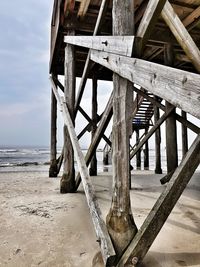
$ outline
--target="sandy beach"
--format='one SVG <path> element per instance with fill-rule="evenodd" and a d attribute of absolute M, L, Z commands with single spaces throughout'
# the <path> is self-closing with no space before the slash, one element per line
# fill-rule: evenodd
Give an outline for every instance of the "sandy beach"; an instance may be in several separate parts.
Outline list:
<path fill-rule="evenodd" d="M 0 266 L 19 267 L 40 266 L 51 267 L 90 267 L 93 257 L 99 249 L 83 191 L 81 186 L 77 193 L 61 195 L 59 192 L 59 178 L 48 178 L 48 172 L 0 172 L 0 203 L 1 207 L 0 216 L 1 225 L 0 230 Z M 190 183 L 154 243 L 147 255 L 142 266 L 149 267 L 161 267 L 200 266 L 200 177 L 200 173 L 196 173 L 192 178 Z M 141 225 L 163 188 L 160 184 L 159 179 L 163 176 L 154 174 L 150 171 L 134 171 L 132 178 L 132 185 L 131 196 L 132 208 L 135 220 L 138 227 Z M 110 173 L 105 173 L 93 178 L 97 194 L 104 218 L 106 215 L 110 206 L 112 182 L 112 177 Z"/>

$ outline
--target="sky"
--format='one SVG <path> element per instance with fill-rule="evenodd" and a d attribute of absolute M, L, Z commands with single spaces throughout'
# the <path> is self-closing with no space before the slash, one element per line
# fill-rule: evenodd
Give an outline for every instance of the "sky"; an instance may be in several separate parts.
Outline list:
<path fill-rule="evenodd" d="M 53 4 L 53 0 L 44 0 L 40 1 L 32 0 L 17 0 L 13 1 L 0 1 L 0 26 L 1 30 L 0 39 L 0 146 L 48 146 L 50 142 L 50 101 L 51 89 L 49 79 L 49 53 L 51 16 Z M 100 82 L 98 91 L 99 111 L 99 115 L 102 112 L 109 97 L 112 87 L 111 83 Z M 88 81 L 84 95 L 84 99 L 81 104 L 90 116 L 91 112 L 89 107 L 91 102 L 91 81 Z M 62 133 L 62 119 L 60 113 L 58 113 L 58 146 L 62 146 Z M 77 134 L 80 130 L 87 122 L 79 114 L 76 124 Z M 87 147 L 91 138 L 89 132 L 81 141 L 81 147 Z M 162 135 L 165 135 L 164 125 L 162 128 Z M 190 132 L 190 139 L 193 140 L 194 136 Z M 194 120 L 195 123 L 199 124 L 199 120 Z M 179 126 L 178 135 L 180 135 L 180 124 Z M 165 141 L 161 144 L 165 148 Z M 77 79 L 77 88 L 80 81 Z M 109 130 L 106 134 L 109 135 Z M 180 137 L 178 139 L 180 144 Z"/>
<path fill-rule="evenodd" d="M 49 56 L 50 34 L 51 16 L 53 4 L 53 0 L 44 0 L 40 1 L 32 0 L 17 0 L 13 1 L 0 1 L 0 26 L 1 30 L 0 39 L 0 123 L 0 146 L 49 146 L 50 140 L 50 102 L 51 88 L 49 80 Z M 112 88 L 112 85 L 101 81 L 98 93 L 99 102 L 102 103 L 99 107 L 99 113 L 102 112 Z M 88 81 L 84 95 L 84 99 L 81 104 L 90 116 L 91 112 L 88 104 L 91 100 L 91 81 Z M 63 140 L 63 129 L 62 131 L 63 122 L 60 114 L 58 111 L 58 146 L 62 146 Z M 87 122 L 79 115 L 76 122 L 77 134 Z M 88 133 L 81 141 L 82 147 L 87 146 L 91 137 Z M 77 88 L 79 83 L 77 79 Z"/>
<path fill-rule="evenodd" d="M 49 127 L 50 99 L 50 86 L 48 78 L 49 46 L 49 36 L 52 6 L 54 0 L 44 0 L 40 1 L 30 0 L 17 0 L 13 1 L 0 1 L 0 26 L 1 30 L 0 39 L 0 123 L 0 145 L 48 145 L 49 141 Z"/>

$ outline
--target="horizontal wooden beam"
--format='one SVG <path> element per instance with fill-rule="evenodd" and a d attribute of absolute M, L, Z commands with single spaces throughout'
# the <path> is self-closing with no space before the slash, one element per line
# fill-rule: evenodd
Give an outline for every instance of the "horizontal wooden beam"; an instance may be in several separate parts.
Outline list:
<path fill-rule="evenodd" d="M 72 145 L 74 150 L 74 154 L 77 162 L 78 168 L 81 174 L 83 187 L 84 189 L 88 205 L 93 222 L 96 232 L 97 237 L 99 241 L 104 262 L 106 266 L 111 266 L 107 264 L 113 263 L 115 256 L 115 251 L 113 247 L 112 242 L 109 235 L 104 221 L 102 218 L 102 216 L 97 199 L 95 195 L 95 191 L 91 181 L 85 161 L 84 156 L 82 152 L 76 135 L 73 123 L 71 119 L 70 114 L 65 101 L 64 98 L 61 98 L 58 93 L 54 82 L 52 78 L 50 79 L 54 93 L 63 115 L 64 122 L 67 127 Z"/>
<path fill-rule="evenodd" d="M 92 50 L 90 56 L 93 61 L 100 64 L 134 83 L 139 85 L 155 95 L 156 95 L 169 102 L 175 106 L 180 108 L 189 113 L 200 119 L 200 75 L 177 69 L 161 65 L 143 60 L 134 58 L 130 58 L 109 53 Z"/>
<path fill-rule="evenodd" d="M 183 159 L 181 163 L 174 173 L 170 181 L 156 202 L 154 206 L 136 235 L 131 242 L 125 252 L 117 266 L 118 267 L 130 266 L 125 264 L 133 262 L 133 259 L 136 263 L 141 261 L 144 257 L 158 234 L 181 195 L 192 176 L 198 166 L 200 162 L 200 135 L 198 135 L 191 147 Z"/>
<path fill-rule="evenodd" d="M 91 49 L 95 49 L 101 51 L 109 52 L 130 57 L 132 54 L 134 42 L 134 36 L 67 36 L 63 39 L 66 43 L 79 46 L 84 47 Z"/>

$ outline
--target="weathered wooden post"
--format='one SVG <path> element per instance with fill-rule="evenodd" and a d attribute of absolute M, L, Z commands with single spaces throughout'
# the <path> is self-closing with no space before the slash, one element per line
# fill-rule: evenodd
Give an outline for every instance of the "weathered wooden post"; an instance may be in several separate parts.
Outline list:
<path fill-rule="evenodd" d="M 57 101 L 53 92 L 52 90 L 51 95 L 51 131 L 50 156 L 50 164 L 49 173 L 49 177 L 57 177 L 58 172 L 57 167 L 57 159 L 56 161 L 57 153 Z M 53 75 L 52 73 L 52 77 L 56 77 Z"/>
<path fill-rule="evenodd" d="M 149 170 L 149 146 L 148 139 L 146 143 L 145 142 L 144 157 L 144 168 L 145 170 Z M 148 132 L 148 128 L 145 128 L 145 136 Z"/>
<path fill-rule="evenodd" d="M 65 100 L 69 110 L 71 117 L 71 118 L 74 123 L 74 115 L 75 93 L 75 65 L 74 50 L 74 46 L 67 44 L 65 48 L 65 86 L 64 90 Z M 63 169 L 63 173 L 60 185 L 60 191 L 61 193 L 65 193 L 74 192 L 75 190 L 75 178 L 74 159 L 74 155 L 72 146 L 68 132 L 66 126 L 64 126 L 64 158 L 63 162 L 64 166 Z"/>
<path fill-rule="evenodd" d="M 136 155 L 136 167 L 137 169 L 141 169 L 141 150 L 140 148 Z M 137 129 L 135 130 L 136 134 L 136 145 L 138 145 L 140 141 L 139 129 Z"/>
<path fill-rule="evenodd" d="M 161 147 L 160 149 L 161 141 L 161 134 L 160 127 L 156 130 L 155 135 L 155 161 L 156 159 L 155 163 L 156 167 L 155 165 L 155 173 L 158 174 L 162 174 L 161 159 Z M 154 106 L 154 123 L 156 124 L 157 122 L 160 118 L 160 112 L 158 107 L 156 106 Z M 156 98 L 155 96 L 156 100 L 158 100 L 157 96 Z"/>
<path fill-rule="evenodd" d="M 131 111 L 133 99 L 133 84 L 116 74 L 113 74 L 114 97 L 113 104 L 113 125 L 112 136 L 113 144 L 112 142 L 113 154 L 113 193 L 111 207 L 106 220 L 108 229 L 117 254 L 120 257 L 122 253 L 136 233 L 138 228 L 135 225 L 131 209 L 129 190 L 130 164 L 129 145 L 130 141 L 129 138 L 132 133 Z M 113 0 L 113 35 L 132 35 L 134 31 L 134 1 L 124 0 L 125 1 L 117 0 Z"/>
<path fill-rule="evenodd" d="M 187 128 L 183 123 L 182 126 L 182 156 L 184 157 L 188 150 L 188 137 Z M 183 111 L 182 110 L 181 114 L 184 119 L 187 119 L 187 113 Z"/>
<path fill-rule="evenodd" d="M 173 173 L 176 168 L 177 168 L 178 164 L 177 142 L 177 130 L 176 125 L 175 110 L 166 121 L 166 141 L 167 169 L 168 174 Z M 171 43 L 167 43 L 166 45 L 165 43 L 165 64 L 168 66 L 173 66 L 174 62 L 174 58 L 173 47 Z M 172 105 L 168 102 L 166 100 L 166 110 L 168 110 L 170 109 Z"/>
<path fill-rule="evenodd" d="M 93 138 L 97 128 L 97 120 L 98 122 L 97 113 L 98 108 L 97 97 L 97 78 L 94 74 L 92 81 L 92 124 L 91 137 Z M 91 161 L 90 168 L 89 170 L 90 176 L 96 176 L 97 174 L 97 159 L 96 154 L 95 152 Z"/>

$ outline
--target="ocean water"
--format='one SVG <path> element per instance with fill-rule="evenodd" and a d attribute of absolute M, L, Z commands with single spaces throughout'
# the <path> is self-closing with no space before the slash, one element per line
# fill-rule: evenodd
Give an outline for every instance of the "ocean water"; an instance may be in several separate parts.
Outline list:
<path fill-rule="evenodd" d="M 44 171 L 48 170 L 49 160 L 50 151 L 49 148 L 45 147 L 0 147 L 0 172 L 11 171 L 35 171 L 40 170 L 40 171 L 44 170 Z"/>
<path fill-rule="evenodd" d="M 21 171 L 31 171 L 48 172 L 49 169 L 50 151 L 48 147 L 0 147 L 0 172 Z M 103 151 L 98 149 L 97 154 L 98 168 L 98 172 L 107 171 L 112 169 L 111 165 L 105 166 L 103 164 Z M 154 171 L 155 167 L 155 150 L 150 148 L 149 153 L 149 169 Z M 162 169 L 165 173 L 167 167 L 166 166 L 166 151 L 162 149 L 161 153 Z M 136 163 L 135 158 L 131 160 L 131 164 L 136 170 Z M 182 153 L 180 149 L 178 152 L 179 158 L 179 162 L 181 161 Z M 143 152 L 141 152 L 142 157 L 141 158 L 142 160 L 141 165 L 143 170 Z M 58 148 L 58 156 L 61 152 L 61 148 Z M 87 150 L 83 150 L 84 156 L 87 152 Z M 75 167 L 77 170 L 77 165 L 75 160 Z M 200 165 L 197 169 L 200 170 Z"/>

